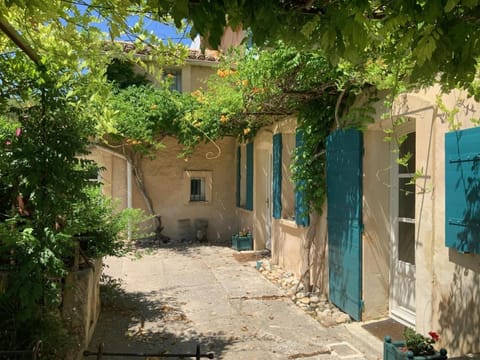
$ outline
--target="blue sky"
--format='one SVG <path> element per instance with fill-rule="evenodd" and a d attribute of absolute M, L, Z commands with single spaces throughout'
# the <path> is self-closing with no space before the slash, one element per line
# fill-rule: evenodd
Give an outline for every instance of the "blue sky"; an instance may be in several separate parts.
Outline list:
<path fill-rule="evenodd" d="M 178 31 L 173 24 L 167 24 L 156 21 L 146 18 L 144 18 L 144 28 L 149 32 L 153 31 L 158 37 L 165 40 L 170 39 L 175 43 L 181 43 L 188 46 L 190 45 L 192 41 L 189 37 L 189 32 L 190 28 L 189 26 L 185 32 Z M 91 24 L 97 27 L 102 31 L 108 34 L 108 29 L 105 22 L 98 22 L 100 23 Z M 137 16 L 132 16 L 128 18 L 128 24 L 131 26 L 135 25 L 138 21 L 139 17 Z M 129 35 L 122 35 L 118 40 L 123 40 L 127 41 L 132 39 L 127 36 Z M 82 13 L 87 8 L 83 5 L 76 5 Z"/>
<path fill-rule="evenodd" d="M 146 20 L 145 27 L 147 30 L 152 31 L 159 37 L 163 39 L 170 39 L 177 44 L 179 42 L 186 45 L 190 45 L 192 41 L 189 37 L 189 30 L 185 31 L 185 33 L 178 33 L 174 25 L 170 25 L 164 24 L 151 20 Z"/>
<path fill-rule="evenodd" d="M 181 43 L 188 46 L 190 45 L 192 41 L 189 37 L 189 28 L 183 32 L 177 30 L 173 24 L 167 24 L 152 20 L 148 19 L 144 19 L 144 27 L 148 32 L 152 32 L 160 38 L 165 40 L 170 39 L 175 43 Z M 133 16 L 128 19 L 129 26 L 133 26 L 138 20 L 139 17 Z M 132 40 L 127 36 L 121 36 L 120 40 Z M 104 31 L 108 31 L 104 25 Z"/>

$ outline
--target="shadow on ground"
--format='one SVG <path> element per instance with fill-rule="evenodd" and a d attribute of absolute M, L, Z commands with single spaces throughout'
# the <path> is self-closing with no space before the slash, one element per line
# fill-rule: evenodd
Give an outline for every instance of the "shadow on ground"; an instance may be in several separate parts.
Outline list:
<path fill-rule="evenodd" d="M 221 333 L 199 333 L 193 328 L 191 323 L 182 310 L 183 303 L 178 302 L 175 298 L 162 296 L 162 294 L 154 291 L 146 293 L 139 292 L 133 293 L 128 293 L 123 290 L 120 282 L 104 274 L 101 288 L 102 300 L 102 311 L 93 337 L 88 350 L 92 352 L 97 352 L 100 344 L 104 344 L 103 352 L 158 354 L 189 353 L 194 358 L 197 345 L 200 345 L 202 353 L 213 353 L 217 359 L 229 345 L 235 344 L 236 340 Z M 134 357 L 124 356 L 103 356 L 102 359 L 131 359 Z M 84 359 L 95 359 L 97 356 L 89 356 Z"/>
<path fill-rule="evenodd" d="M 153 253 L 157 249 L 169 249 L 178 253 L 186 256 L 190 256 L 197 255 L 198 248 L 207 247 L 230 248 L 231 244 L 221 242 L 217 243 L 213 243 L 193 241 L 170 241 L 165 243 L 151 238 L 144 238 L 137 240 L 134 244 L 130 255 L 134 256 L 139 257 Z"/>

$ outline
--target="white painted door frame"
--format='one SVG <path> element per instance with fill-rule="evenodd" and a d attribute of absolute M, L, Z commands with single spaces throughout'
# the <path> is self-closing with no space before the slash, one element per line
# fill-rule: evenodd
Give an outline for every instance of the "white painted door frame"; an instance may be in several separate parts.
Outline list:
<path fill-rule="evenodd" d="M 399 259 L 399 224 L 415 224 L 415 219 L 408 218 L 399 216 L 399 184 L 401 179 L 407 179 L 412 177 L 413 173 L 399 173 L 397 160 L 398 158 L 397 146 L 392 139 L 391 179 L 391 217 L 390 221 L 391 247 L 390 286 L 389 306 L 390 312 L 390 316 L 396 320 L 408 326 L 415 327 L 416 320 L 415 297 L 415 264 Z M 400 136 L 415 132 L 415 121 L 411 120 L 395 129 L 395 136 Z M 414 248 L 416 241 L 416 225 L 413 235 Z"/>

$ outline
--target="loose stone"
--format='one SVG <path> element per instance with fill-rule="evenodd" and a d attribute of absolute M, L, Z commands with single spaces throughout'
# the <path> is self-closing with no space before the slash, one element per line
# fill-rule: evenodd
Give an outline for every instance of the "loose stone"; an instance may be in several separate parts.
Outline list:
<path fill-rule="evenodd" d="M 327 327 L 351 321 L 349 315 L 345 314 L 328 301 L 326 296 L 317 292 L 310 293 L 305 291 L 304 285 L 299 283 L 298 279 L 291 272 L 285 271 L 278 266 L 272 264 L 267 260 L 263 260 L 258 269 L 265 277 L 278 287 L 284 289 L 286 295 L 301 309 L 319 321 L 322 325 Z"/>

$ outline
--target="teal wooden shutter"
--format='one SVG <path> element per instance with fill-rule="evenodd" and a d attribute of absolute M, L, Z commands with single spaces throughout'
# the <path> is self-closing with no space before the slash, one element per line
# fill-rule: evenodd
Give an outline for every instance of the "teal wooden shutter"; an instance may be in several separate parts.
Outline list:
<path fill-rule="evenodd" d="M 445 208 L 446 222 L 445 240 L 446 246 L 454 248 L 463 253 L 480 253 L 480 128 L 473 128 L 445 134 Z"/>
<path fill-rule="evenodd" d="M 245 208 L 248 210 L 253 210 L 253 176 L 254 168 L 253 164 L 254 158 L 254 153 L 253 142 L 246 144 L 246 204 Z"/>
<path fill-rule="evenodd" d="M 282 190 L 282 134 L 278 133 L 273 136 L 273 184 L 272 188 L 273 212 L 273 216 L 276 220 L 281 218 L 282 204 L 281 200 Z"/>
<path fill-rule="evenodd" d="M 327 200 L 328 210 L 327 214 L 328 240 L 329 295 L 330 300 L 341 309 L 349 314 L 356 320 L 361 320 L 362 310 L 362 199 L 362 190 L 363 136 L 360 131 L 352 129 L 338 130 L 328 136 L 326 145 L 327 171 Z"/>
<path fill-rule="evenodd" d="M 302 188 L 306 185 L 304 180 L 298 180 L 295 185 L 295 221 L 297 225 L 304 226 L 309 226 L 310 222 L 309 212 L 308 214 L 309 207 L 305 196 L 305 192 Z M 302 130 L 298 129 L 297 130 L 295 139 L 296 143 L 297 155 L 300 147 L 303 146 L 304 140 L 304 134 Z M 297 161 L 304 161 L 302 155 L 304 154 L 300 154 L 300 156 L 297 156 Z"/>
<path fill-rule="evenodd" d="M 239 145 L 237 148 L 237 160 L 236 158 L 237 163 L 236 186 L 236 206 L 240 208 L 241 196 L 241 149 Z"/>

